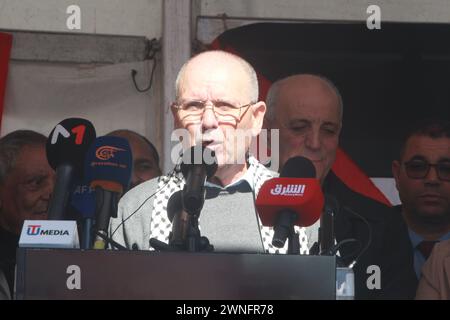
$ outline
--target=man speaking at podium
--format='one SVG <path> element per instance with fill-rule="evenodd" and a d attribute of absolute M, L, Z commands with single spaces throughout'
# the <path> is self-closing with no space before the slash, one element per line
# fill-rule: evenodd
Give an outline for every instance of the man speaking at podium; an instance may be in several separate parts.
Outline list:
<path fill-rule="evenodd" d="M 201 235 L 207 237 L 215 252 L 238 252 L 242 253 L 285 252 L 288 246 L 279 249 L 272 246 L 273 229 L 261 225 L 255 209 L 255 200 L 260 187 L 267 180 L 273 177 L 273 173 L 257 161 L 249 152 L 251 140 L 247 139 L 243 142 L 236 139 L 238 131 L 247 131 L 254 137 L 260 133 L 266 109 L 265 103 L 258 100 L 258 84 L 255 71 L 246 61 L 232 54 L 220 51 L 206 51 L 192 58 L 181 68 L 176 81 L 176 99 L 171 108 L 175 119 L 175 128 L 186 130 L 190 139 L 190 146 L 201 145 L 214 151 L 217 159 L 217 171 L 205 183 L 206 195 L 204 205 L 199 216 Z M 111 220 L 109 234 L 113 240 L 130 249 L 153 250 L 148 241 L 153 238 L 169 244 L 172 230 L 171 220 L 180 208 L 171 203 L 174 194 L 183 189 L 186 180 L 176 167 L 172 173 L 145 182 L 125 194 L 118 206 L 118 217 Z M 308 253 L 307 238 L 304 228 L 295 227 L 300 236 L 300 253 Z"/>

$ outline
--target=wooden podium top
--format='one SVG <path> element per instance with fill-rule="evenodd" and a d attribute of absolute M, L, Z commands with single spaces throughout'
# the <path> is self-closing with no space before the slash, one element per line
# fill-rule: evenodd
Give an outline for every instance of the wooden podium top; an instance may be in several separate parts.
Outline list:
<path fill-rule="evenodd" d="M 140 251 L 119 251 L 19 248 L 17 252 L 16 288 L 16 299 L 188 299 L 214 300 L 263 299 L 336 299 L 336 274 L 335 257 L 321 256 L 250 254 L 200 253 L 179 253 Z"/>

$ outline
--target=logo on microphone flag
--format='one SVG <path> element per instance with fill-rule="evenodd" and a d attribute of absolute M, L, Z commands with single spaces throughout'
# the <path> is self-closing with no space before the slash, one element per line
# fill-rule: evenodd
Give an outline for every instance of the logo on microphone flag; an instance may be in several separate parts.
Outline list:
<path fill-rule="evenodd" d="M 290 184 L 283 186 L 282 184 L 278 184 L 274 187 L 276 188 L 271 188 L 270 192 L 272 195 L 293 196 L 304 196 L 306 185 L 304 184 Z"/>
<path fill-rule="evenodd" d="M 115 153 L 119 151 L 125 151 L 127 150 L 111 146 L 102 146 L 98 148 L 95 153 L 96 157 L 101 160 L 108 160 L 112 158 L 114 158 Z"/>

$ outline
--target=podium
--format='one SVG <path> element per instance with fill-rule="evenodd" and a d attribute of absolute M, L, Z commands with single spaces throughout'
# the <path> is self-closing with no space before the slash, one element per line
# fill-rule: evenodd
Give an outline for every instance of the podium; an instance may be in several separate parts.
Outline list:
<path fill-rule="evenodd" d="M 191 300 L 229 300 L 252 299 L 262 300 L 295 299 L 311 299 L 332 300 L 336 299 L 336 266 L 335 257 L 325 256 L 207 253 L 183 253 L 140 251 L 117 251 L 66 249 L 52 249 L 18 248 L 17 254 L 15 299 L 156 299 Z"/>

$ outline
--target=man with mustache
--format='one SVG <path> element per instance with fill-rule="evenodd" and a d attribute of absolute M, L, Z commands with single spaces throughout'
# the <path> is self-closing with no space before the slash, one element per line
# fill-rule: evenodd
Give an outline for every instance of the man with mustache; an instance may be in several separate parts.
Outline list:
<path fill-rule="evenodd" d="M 405 227 L 392 209 L 360 194 L 346 186 L 331 170 L 336 154 L 339 142 L 339 135 L 342 127 L 343 105 L 342 97 L 334 84 L 324 77 L 310 74 L 298 74 L 276 81 L 271 87 L 267 96 L 267 105 L 266 124 L 268 128 L 279 130 L 280 168 L 291 157 L 302 156 L 311 160 L 316 170 L 316 177 L 320 180 L 324 193 L 333 196 L 340 206 L 335 212 L 334 225 L 336 243 L 351 239 L 355 239 L 339 248 L 340 262 L 347 266 L 358 260 L 354 266 L 355 278 L 355 299 L 402 299 L 413 298 L 415 293 L 414 274 L 411 265 L 412 257 L 408 251 L 408 241 Z M 381 288 L 368 287 L 370 265 L 379 267 L 381 278 Z M 311 233 L 317 240 L 317 232 Z M 319 223 L 315 223 L 316 230 Z"/>
<path fill-rule="evenodd" d="M 251 137 L 255 137 L 260 133 L 266 109 L 265 103 L 258 100 L 258 83 L 255 71 L 246 61 L 232 54 L 221 51 L 206 51 L 192 58 L 181 68 L 176 81 L 176 96 L 171 108 L 175 121 L 175 127 L 184 133 L 182 140 L 186 148 L 195 145 L 202 145 L 214 151 L 218 165 L 217 172 L 205 183 L 206 197 L 199 219 L 200 228 L 202 236 L 206 236 L 214 247 L 214 252 L 249 252 L 253 253 L 270 252 L 286 252 L 287 245 L 281 249 L 274 248 L 271 243 L 273 234 L 272 228 L 262 226 L 255 208 L 255 199 L 263 182 L 273 177 L 274 173 L 265 168 L 250 152 Z M 142 183 L 125 194 L 119 203 L 118 217 L 111 220 L 109 231 L 112 239 L 130 249 L 153 250 L 148 241 L 153 238 L 168 244 L 172 226 L 170 219 L 171 196 L 183 189 L 186 182 L 177 165 L 172 173 Z M 301 241 L 300 252 L 308 253 L 307 240 L 304 228 L 297 228 Z M 240 133 L 246 133 L 246 138 L 238 137 Z"/>
<path fill-rule="evenodd" d="M 47 138 L 43 135 L 30 130 L 18 130 L 8 134 L 0 139 L 0 265 L 3 266 L 3 271 L 8 282 L 12 296 L 16 250 L 24 220 L 47 220 L 47 211 L 51 194 L 55 183 L 55 173 L 48 163 L 46 155 L 46 142 Z"/>
<path fill-rule="evenodd" d="M 414 256 L 414 267 L 417 277 L 420 278 L 422 266 L 428 258 L 434 245 L 438 242 L 450 239 L 450 122 L 444 120 L 430 119 L 425 121 L 409 132 L 405 138 L 400 153 L 399 158 L 392 163 L 392 169 L 396 184 L 402 204 L 399 208 L 403 218 L 408 227 L 409 236 Z"/>

